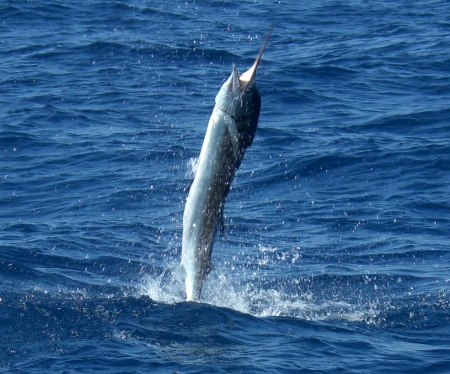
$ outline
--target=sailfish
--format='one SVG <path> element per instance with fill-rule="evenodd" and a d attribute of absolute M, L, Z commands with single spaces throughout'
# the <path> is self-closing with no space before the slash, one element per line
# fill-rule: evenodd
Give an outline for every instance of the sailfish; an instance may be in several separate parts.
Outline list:
<path fill-rule="evenodd" d="M 258 66 L 271 34 L 271 29 L 266 38 L 257 58 L 250 69 L 240 75 L 234 63 L 231 74 L 219 91 L 215 99 L 215 106 L 211 115 L 193 179 L 189 187 L 183 218 L 182 255 L 182 266 L 185 272 L 186 301 L 199 301 L 203 284 L 205 279 L 212 269 L 211 258 L 216 231 L 220 228 L 223 232 L 223 216 L 226 199 L 230 189 L 232 180 L 244 157 L 246 150 L 252 143 L 256 132 L 261 106 L 261 97 L 255 81 Z"/>

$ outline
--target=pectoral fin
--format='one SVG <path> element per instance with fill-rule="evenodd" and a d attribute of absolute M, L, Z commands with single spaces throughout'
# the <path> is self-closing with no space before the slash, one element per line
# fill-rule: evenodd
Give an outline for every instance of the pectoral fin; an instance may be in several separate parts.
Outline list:
<path fill-rule="evenodd" d="M 230 115 L 226 114 L 224 118 L 226 124 L 228 128 L 228 131 L 233 150 L 233 154 L 235 158 L 237 157 L 239 149 L 239 134 L 236 122 L 234 120 Z"/>

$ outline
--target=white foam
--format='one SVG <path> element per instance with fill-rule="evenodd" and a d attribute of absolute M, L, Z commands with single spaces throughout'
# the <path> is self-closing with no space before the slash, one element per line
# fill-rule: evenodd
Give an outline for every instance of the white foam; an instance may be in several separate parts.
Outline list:
<path fill-rule="evenodd" d="M 188 159 L 187 166 L 186 177 L 189 178 L 193 178 L 194 175 L 198 166 L 199 157 L 193 157 Z"/>
<path fill-rule="evenodd" d="M 170 304 L 185 301 L 184 272 L 179 263 L 171 263 L 166 269 L 163 274 L 157 275 L 146 275 L 142 281 L 138 290 L 138 294 L 148 296 L 155 301 Z"/>
<path fill-rule="evenodd" d="M 313 294 L 309 293 L 294 295 L 286 293 L 280 285 L 280 289 L 272 288 L 262 288 L 259 282 L 239 283 L 222 269 L 214 269 L 205 281 L 200 302 L 231 309 L 258 317 L 281 316 L 314 321 L 339 320 L 345 320 L 349 322 L 362 322 L 372 324 L 379 313 L 373 304 L 369 307 L 361 305 L 351 304 L 343 300 L 318 301 Z M 172 304 L 185 301 L 184 271 L 179 264 L 174 263 L 167 268 L 164 274 L 155 277 L 150 275 L 143 280 L 139 293 L 148 296 L 157 302 Z"/>

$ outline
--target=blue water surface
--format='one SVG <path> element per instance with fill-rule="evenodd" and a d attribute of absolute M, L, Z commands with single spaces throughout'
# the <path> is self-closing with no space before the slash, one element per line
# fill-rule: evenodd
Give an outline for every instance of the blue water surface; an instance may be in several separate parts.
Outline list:
<path fill-rule="evenodd" d="M 73 1 L 25 0 L 0 2 L 0 315 L 0 372 L 43 373 L 450 373 L 450 4 L 445 1 L 255 1 Z M 214 268 L 205 283 L 201 303 L 185 303 L 184 274 L 180 267 L 182 220 L 187 187 L 200 150 L 217 91 L 230 73 L 233 62 L 243 72 L 251 66 L 271 25 L 274 29 L 256 78 L 263 102 L 257 135 L 234 179 L 225 210 L 225 236 L 217 238 L 212 259 Z"/>

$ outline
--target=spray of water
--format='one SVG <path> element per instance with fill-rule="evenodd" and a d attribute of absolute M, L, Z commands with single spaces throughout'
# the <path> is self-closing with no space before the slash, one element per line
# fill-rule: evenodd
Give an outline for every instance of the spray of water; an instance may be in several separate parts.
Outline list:
<path fill-rule="evenodd" d="M 376 305 L 363 306 L 337 300 L 327 301 L 316 299 L 314 294 L 308 292 L 295 294 L 285 291 L 284 287 L 268 287 L 259 281 L 238 281 L 224 268 L 216 268 L 208 277 L 204 285 L 200 302 L 222 307 L 229 308 L 244 313 L 259 317 L 277 316 L 292 317 L 312 321 L 342 319 L 351 322 L 359 322 L 372 323 L 378 314 Z M 163 274 L 156 276 L 148 275 L 143 279 L 139 290 L 139 294 L 148 296 L 156 302 L 173 304 L 185 301 L 184 272 L 177 261 L 168 265 Z"/>

